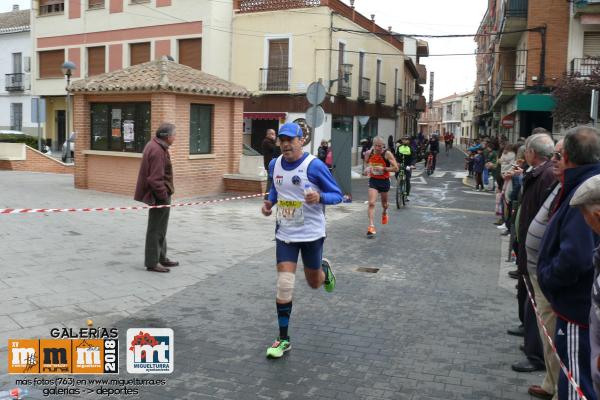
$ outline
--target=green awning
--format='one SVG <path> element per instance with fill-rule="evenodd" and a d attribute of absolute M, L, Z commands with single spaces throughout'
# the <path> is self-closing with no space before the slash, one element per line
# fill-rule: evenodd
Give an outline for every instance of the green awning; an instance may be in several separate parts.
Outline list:
<path fill-rule="evenodd" d="M 524 94 L 522 93 L 517 95 L 517 111 L 546 111 L 548 112 L 553 111 L 556 105 L 556 100 L 552 95 L 546 94 Z"/>

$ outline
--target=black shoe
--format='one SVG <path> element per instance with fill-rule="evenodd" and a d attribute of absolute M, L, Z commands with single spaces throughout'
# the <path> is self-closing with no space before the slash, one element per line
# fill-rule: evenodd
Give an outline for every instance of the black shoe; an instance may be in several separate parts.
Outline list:
<path fill-rule="evenodd" d="M 508 272 L 508 276 L 514 279 L 518 279 L 519 278 L 519 274 L 517 270 L 513 270 Z"/>
<path fill-rule="evenodd" d="M 532 363 L 529 359 L 525 359 L 525 360 L 514 364 L 511 366 L 512 370 L 513 370 L 517 372 L 533 372 L 538 371 L 545 370 L 545 366 L 540 364 L 536 364 Z"/>
<path fill-rule="evenodd" d="M 523 337 L 524 335 L 524 327 L 522 324 L 515 328 L 511 328 L 507 330 L 507 333 L 511 335 Z"/>
<path fill-rule="evenodd" d="M 175 261 L 174 261 L 167 259 L 168 260 L 160 261 L 160 264 L 165 267 L 174 267 L 179 266 L 179 262 Z"/>

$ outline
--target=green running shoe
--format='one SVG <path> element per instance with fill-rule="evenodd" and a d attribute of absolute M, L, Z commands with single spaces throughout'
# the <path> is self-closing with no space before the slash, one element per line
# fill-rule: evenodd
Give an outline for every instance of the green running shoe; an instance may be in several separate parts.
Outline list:
<path fill-rule="evenodd" d="M 335 288 L 336 284 L 336 279 L 331 267 L 331 264 L 329 260 L 323 257 L 322 262 L 322 267 L 325 274 L 325 278 L 324 285 L 325 291 L 329 292 L 333 292 Z"/>
<path fill-rule="evenodd" d="M 281 340 L 278 338 L 272 345 L 272 346 L 268 348 L 266 354 L 267 358 L 281 358 L 287 351 L 291 350 L 291 345 L 289 340 Z"/>

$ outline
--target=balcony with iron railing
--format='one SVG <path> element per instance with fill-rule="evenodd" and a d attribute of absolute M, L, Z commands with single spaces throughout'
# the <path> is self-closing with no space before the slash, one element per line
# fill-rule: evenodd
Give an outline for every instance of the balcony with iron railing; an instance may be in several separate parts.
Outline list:
<path fill-rule="evenodd" d="M 504 4 L 504 13 L 502 17 L 501 27 L 500 32 L 508 32 L 519 31 L 527 28 L 528 6 L 528 0 L 507 0 Z M 518 43 L 523 33 L 524 32 L 519 32 L 515 33 L 504 33 L 500 35 L 500 40 L 499 44 L 503 47 L 515 47 Z"/>
<path fill-rule="evenodd" d="M 579 0 L 575 2 L 573 9 L 574 14 L 576 17 L 580 16 L 584 14 L 600 14 L 600 0 Z"/>
<path fill-rule="evenodd" d="M 573 76 L 586 77 L 590 77 L 594 72 L 600 75 L 600 57 L 595 57 L 593 58 L 589 57 L 587 58 L 575 58 L 571 60 L 570 65 L 569 74 Z"/>
<path fill-rule="evenodd" d="M 278 68 L 260 68 L 260 72 L 259 91 L 290 91 L 290 82 L 291 68 Z"/>
<path fill-rule="evenodd" d="M 350 97 L 351 95 L 351 88 L 352 64 L 341 64 L 338 72 L 337 87 L 337 96 Z"/>
<path fill-rule="evenodd" d="M 525 89 L 527 76 L 525 65 L 504 65 L 500 67 L 495 84 L 495 89 L 494 93 L 496 98 L 506 95 L 512 96 L 516 91 Z"/>
<path fill-rule="evenodd" d="M 387 86 L 385 83 L 381 82 L 377 82 L 376 96 L 376 100 L 374 100 L 378 103 L 385 103 L 386 99 L 386 94 Z"/>
<path fill-rule="evenodd" d="M 360 79 L 359 92 L 358 99 L 361 100 L 366 101 L 370 100 L 370 79 L 365 77 L 361 77 Z"/>
<path fill-rule="evenodd" d="M 14 73 L 12 74 L 6 74 L 5 87 L 6 91 L 25 91 L 25 73 Z"/>
<path fill-rule="evenodd" d="M 395 96 L 395 100 L 394 102 L 395 106 L 399 108 L 403 107 L 403 100 L 402 102 L 403 96 L 403 90 L 400 88 L 396 88 Z"/>

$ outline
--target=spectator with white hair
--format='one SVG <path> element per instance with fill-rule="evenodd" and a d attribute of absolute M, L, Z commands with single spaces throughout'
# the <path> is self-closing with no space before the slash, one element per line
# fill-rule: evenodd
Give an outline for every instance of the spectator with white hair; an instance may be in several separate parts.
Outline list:
<path fill-rule="evenodd" d="M 563 169 L 561 190 L 550 208 L 551 217 L 541 241 L 537 273 L 540 286 L 557 316 L 555 335 L 554 339 L 558 355 L 569 368 L 573 378 L 588 399 L 596 399 L 591 377 L 590 360 L 589 317 L 591 306 L 591 293 L 594 280 L 593 252 L 600 242 L 600 237 L 586 224 L 582 211 L 569 205 L 579 187 L 591 177 L 600 174 L 600 134 L 596 129 L 589 127 L 578 127 L 569 131 L 565 137 L 560 162 Z M 573 395 L 573 390 L 566 375 L 561 371 L 558 384 L 558 399 L 566 399 Z"/>
<path fill-rule="evenodd" d="M 553 164 L 550 160 L 554 151 L 554 143 L 551 137 L 545 133 L 536 133 L 526 139 L 524 157 L 529 167 L 523 176 L 522 187 L 522 192 L 518 214 L 517 232 L 517 268 L 518 272 L 517 295 L 519 315 L 523 325 L 522 331 L 524 338 L 524 347 L 525 359 L 512 365 L 513 370 L 519 372 L 531 372 L 544 369 L 544 362 L 543 347 L 537 325 L 535 314 L 529 301 L 524 282 L 530 283 L 527 268 L 527 259 L 526 240 L 528 228 L 542 206 L 555 180 L 553 172 Z"/>

